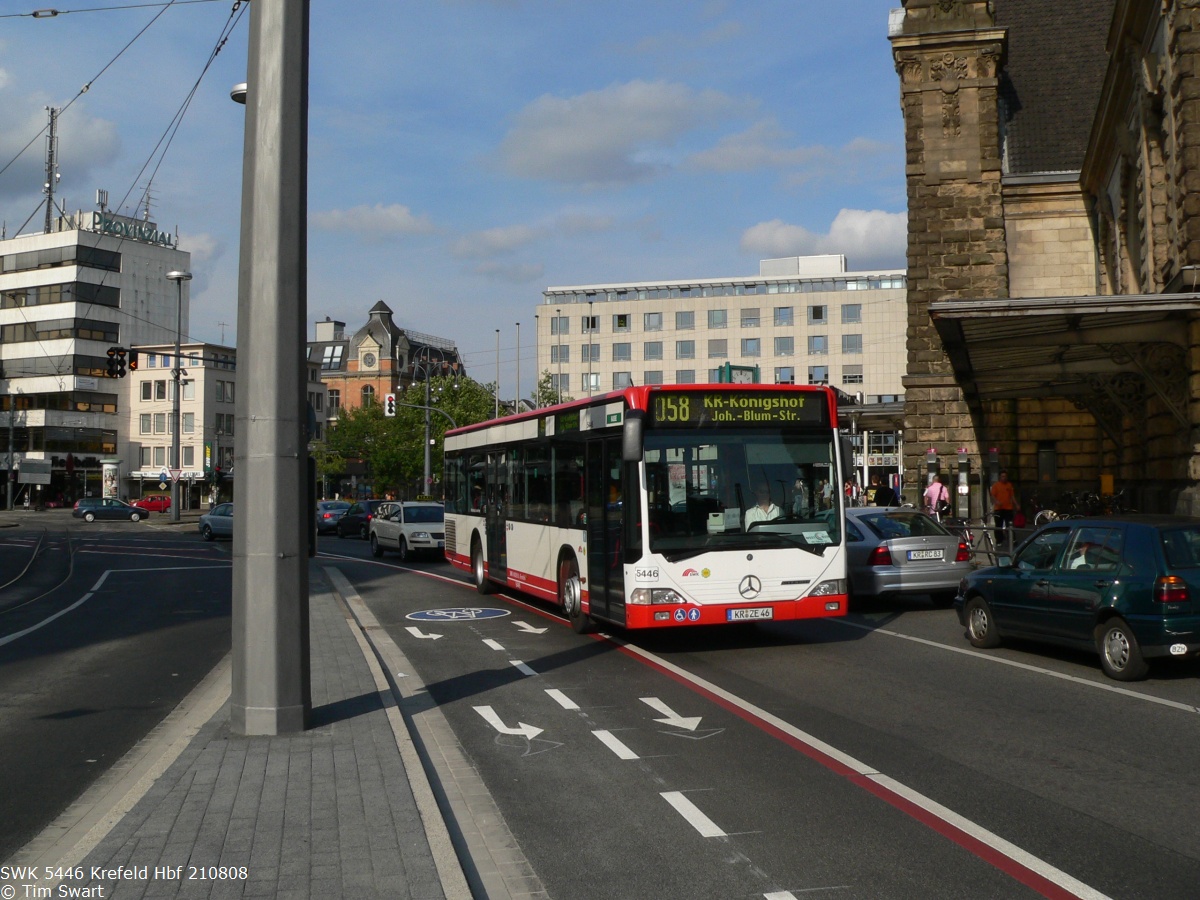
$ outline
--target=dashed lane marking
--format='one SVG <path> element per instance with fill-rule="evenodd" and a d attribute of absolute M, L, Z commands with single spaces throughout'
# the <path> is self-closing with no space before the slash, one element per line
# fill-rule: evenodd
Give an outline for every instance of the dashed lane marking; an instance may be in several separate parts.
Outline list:
<path fill-rule="evenodd" d="M 727 834 L 680 792 L 664 792 L 659 794 L 691 825 L 704 837 L 723 837 Z"/>
<path fill-rule="evenodd" d="M 607 730 L 599 730 L 591 732 L 604 744 L 611 750 L 621 759 L 626 760 L 634 760 L 639 759 L 638 755 L 626 745 Z"/>
<path fill-rule="evenodd" d="M 561 691 L 557 689 L 547 689 L 546 693 L 560 705 L 564 710 L 579 710 L 580 708 L 576 703 L 569 698 Z"/>
<path fill-rule="evenodd" d="M 510 664 L 519 670 L 519 671 L 528 676 L 535 676 L 539 674 L 523 662 L 519 660 L 509 660 Z"/>

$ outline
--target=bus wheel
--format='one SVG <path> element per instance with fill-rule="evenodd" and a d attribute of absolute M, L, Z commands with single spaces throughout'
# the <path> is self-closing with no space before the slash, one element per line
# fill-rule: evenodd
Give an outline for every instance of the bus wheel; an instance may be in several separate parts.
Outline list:
<path fill-rule="evenodd" d="M 559 602 L 575 633 L 584 634 L 593 630 L 593 624 L 590 617 L 582 611 L 582 588 L 576 560 L 572 557 L 564 557 L 559 563 L 558 588 Z"/>
<path fill-rule="evenodd" d="M 492 592 L 493 586 L 486 576 L 485 571 L 485 566 L 480 542 L 475 539 L 472 543 L 472 574 L 477 592 L 481 594 L 488 594 Z"/>

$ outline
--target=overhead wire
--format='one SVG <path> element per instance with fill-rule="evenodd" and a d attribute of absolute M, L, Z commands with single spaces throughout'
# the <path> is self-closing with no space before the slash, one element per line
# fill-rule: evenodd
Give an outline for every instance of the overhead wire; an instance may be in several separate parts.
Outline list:
<path fill-rule="evenodd" d="M 202 69 L 200 74 L 195 81 L 169 123 L 135 177 L 117 207 L 118 211 L 124 207 L 129 197 L 134 191 L 140 178 L 152 161 L 158 156 L 158 162 L 155 167 L 146 188 L 148 194 L 154 176 L 161 166 L 188 109 L 204 77 L 231 36 L 245 12 L 244 0 L 234 0 L 229 18 L 222 27 L 220 34 Z M 143 322 L 161 328 L 161 323 L 134 314 L 126 309 L 117 307 L 114 311 L 120 316 L 129 321 Z M 65 371 L 71 365 L 66 355 L 62 355 L 56 367 L 55 376 L 61 376 L 69 373 Z M 165 7 L 182 3 L 189 0 L 172 0 L 155 16 L 155 20 L 165 11 Z M 98 287 L 103 287 L 108 277 L 107 270 L 101 277 Z M 92 307 L 98 305 L 87 301 L 75 301 L 86 307 Z M 119 249 L 127 237 L 123 234 L 119 236 L 117 247 Z M 147 26 L 143 28 L 133 40 L 137 39 L 153 23 L 153 19 Z M 120 54 L 102 69 L 100 74 L 119 58 Z M 128 48 L 133 42 L 132 39 L 121 52 Z M 112 310 L 112 307 L 104 306 L 105 309 Z M 191 341 L 191 336 L 187 334 L 187 340 Z M 52 357 L 47 351 L 47 359 Z M 32 219 L 32 214 L 26 223 Z M 161 147 L 163 152 L 158 154 Z M 85 92 L 90 84 L 84 88 Z M 29 373 L 33 374 L 46 374 L 44 373 Z M 43 344 L 41 349 L 46 350 Z M 40 203 L 38 209 L 42 208 Z M 41 340 L 37 339 L 40 345 Z"/>

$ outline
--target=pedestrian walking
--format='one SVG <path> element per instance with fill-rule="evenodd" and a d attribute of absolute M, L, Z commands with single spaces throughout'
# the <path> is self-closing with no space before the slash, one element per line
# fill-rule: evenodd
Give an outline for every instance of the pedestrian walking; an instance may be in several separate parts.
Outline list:
<path fill-rule="evenodd" d="M 943 481 L 943 476 L 938 475 L 934 477 L 926 489 L 923 495 L 926 509 L 929 514 L 939 521 L 950 511 L 949 492 Z"/>
<path fill-rule="evenodd" d="M 1002 470 L 999 474 L 999 479 L 991 486 L 990 491 L 993 507 L 993 514 L 998 536 L 1004 536 L 1013 523 L 1016 503 L 1015 487 L 1009 480 L 1007 471 Z"/>

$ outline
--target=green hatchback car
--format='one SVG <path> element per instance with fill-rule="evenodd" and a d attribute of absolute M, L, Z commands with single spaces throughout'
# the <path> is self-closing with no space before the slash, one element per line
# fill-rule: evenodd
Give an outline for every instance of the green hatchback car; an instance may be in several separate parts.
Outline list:
<path fill-rule="evenodd" d="M 1151 659 L 1200 656 L 1200 520 L 1181 517 L 1132 516 L 1059 521 L 1043 527 L 1023 543 L 1008 564 L 974 571 L 961 581 L 954 605 L 971 645 L 993 649 L 1005 638 L 1021 638 L 1098 652 L 1103 671 L 1115 680 L 1130 681 L 1146 677 Z"/>

